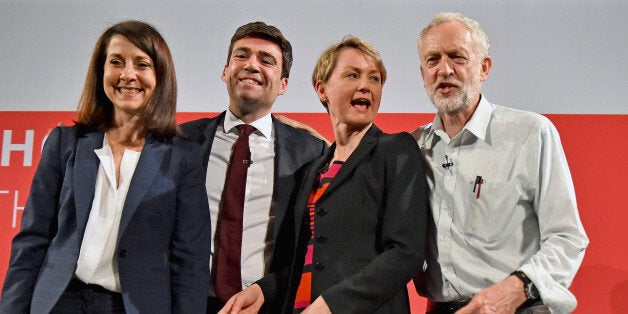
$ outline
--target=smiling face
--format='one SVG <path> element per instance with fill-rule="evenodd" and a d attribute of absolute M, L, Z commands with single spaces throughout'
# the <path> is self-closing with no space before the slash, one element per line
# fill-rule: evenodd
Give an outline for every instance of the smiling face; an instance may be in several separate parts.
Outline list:
<path fill-rule="evenodd" d="M 153 61 L 150 57 L 125 37 L 121 35 L 113 35 L 110 40 L 107 49 L 104 67 L 103 86 L 105 93 L 114 106 L 115 117 L 118 118 L 124 115 L 129 116 L 133 116 L 138 114 L 140 109 L 148 102 L 156 86 L 156 76 Z"/>
<path fill-rule="evenodd" d="M 486 80 L 491 66 L 491 59 L 489 55 L 483 56 L 478 52 L 471 37 L 470 32 L 462 23 L 453 21 L 443 23 L 433 27 L 422 37 L 419 49 L 421 74 L 429 97 L 440 113 L 453 113 L 475 107 L 479 100 L 482 82 Z"/>
<path fill-rule="evenodd" d="M 379 109 L 383 85 L 380 71 L 373 59 L 362 51 L 352 48 L 344 48 L 339 52 L 336 64 L 327 82 L 318 81 L 315 87 L 319 98 L 327 103 L 327 107 L 334 129 L 345 126 L 351 129 L 361 129 L 372 123 Z"/>
<path fill-rule="evenodd" d="M 277 44 L 263 39 L 246 37 L 235 42 L 231 54 L 230 60 L 223 70 L 222 79 L 227 85 L 230 101 L 229 108 L 235 115 L 244 120 L 253 121 L 269 113 L 277 96 L 284 94 L 287 88 L 288 78 L 281 78 L 282 68 L 282 52 Z"/>

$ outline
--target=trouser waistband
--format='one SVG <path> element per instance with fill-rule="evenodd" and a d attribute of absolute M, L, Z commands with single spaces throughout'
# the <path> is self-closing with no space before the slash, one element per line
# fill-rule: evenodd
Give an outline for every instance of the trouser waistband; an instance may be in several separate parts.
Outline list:
<path fill-rule="evenodd" d="M 89 284 L 85 283 L 78 279 L 72 279 L 68 285 L 66 289 L 66 290 L 75 292 L 79 292 L 89 290 L 96 293 L 101 293 L 115 295 L 120 295 L 120 293 L 109 290 L 99 285 L 93 284 Z"/>

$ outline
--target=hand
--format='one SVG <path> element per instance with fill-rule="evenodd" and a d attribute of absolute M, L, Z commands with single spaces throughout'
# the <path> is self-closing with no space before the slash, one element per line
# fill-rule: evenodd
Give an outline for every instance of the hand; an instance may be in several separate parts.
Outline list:
<path fill-rule="evenodd" d="M 46 134 L 45 137 L 48 137 L 51 133 L 53 129 L 51 128 L 50 130 L 49 128 Z M 60 122 L 56 125 L 59 127 L 61 127 L 66 126 L 61 122 Z"/>
<path fill-rule="evenodd" d="M 419 141 L 418 140 L 420 136 L 422 131 L 420 127 L 416 129 L 411 132 L 410 133 L 415 140 L 415 141 Z"/>
<path fill-rule="evenodd" d="M 300 129 L 305 131 L 309 133 L 313 136 L 325 141 L 328 147 L 331 146 L 331 142 L 329 141 L 322 135 L 313 128 L 310 126 L 301 122 L 294 120 L 282 115 L 276 115 L 275 117 L 281 122 L 293 127 L 297 129 Z"/>
<path fill-rule="evenodd" d="M 330 314 L 332 313 L 322 296 L 320 296 L 301 313 L 303 314 Z"/>
<path fill-rule="evenodd" d="M 264 302 L 264 296 L 260 286 L 256 284 L 254 284 L 249 287 L 242 291 L 241 291 L 230 298 L 222 309 L 217 314 L 224 314 L 241 313 L 245 314 L 250 313 L 258 313 L 260 309 Z"/>
<path fill-rule="evenodd" d="M 464 314 L 503 313 L 514 313 L 519 306 L 527 300 L 524 291 L 523 282 L 514 276 L 509 276 L 503 281 L 487 288 L 478 293 L 473 297 L 468 305 L 460 309 L 456 314 Z"/>

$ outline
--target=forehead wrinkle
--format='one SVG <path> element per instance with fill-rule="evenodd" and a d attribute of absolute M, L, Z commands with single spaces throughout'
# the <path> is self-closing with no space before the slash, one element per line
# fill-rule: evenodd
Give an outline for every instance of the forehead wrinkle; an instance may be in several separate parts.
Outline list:
<path fill-rule="evenodd" d="M 463 34 L 458 33 L 448 39 L 443 38 L 443 34 L 433 35 L 428 32 L 425 36 L 420 47 L 419 52 L 422 58 L 429 56 L 442 55 L 442 54 L 449 55 L 459 53 L 463 53 L 467 55 L 477 52 L 476 51 L 475 47 L 470 37 L 470 33 L 466 32 Z"/>

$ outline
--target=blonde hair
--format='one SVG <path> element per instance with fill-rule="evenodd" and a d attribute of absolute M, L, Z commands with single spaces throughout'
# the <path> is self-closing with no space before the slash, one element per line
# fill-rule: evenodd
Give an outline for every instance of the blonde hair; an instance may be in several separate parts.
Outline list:
<path fill-rule="evenodd" d="M 313 71 L 311 80 L 314 88 L 316 89 L 316 83 L 319 81 L 326 83 L 330 77 L 337 64 L 338 57 L 341 51 L 345 48 L 350 48 L 359 50 L 372 58 L 381 75 L 381 83 L 384 84 L 386 80 L 386 70 L 379 52 L 369 43 L 359 38 L 348 35 L 343 38 L 340 42 L 333 45 L 328 48 L 322 53 L 317 62 Z"/>

